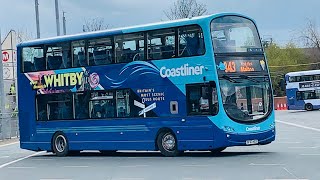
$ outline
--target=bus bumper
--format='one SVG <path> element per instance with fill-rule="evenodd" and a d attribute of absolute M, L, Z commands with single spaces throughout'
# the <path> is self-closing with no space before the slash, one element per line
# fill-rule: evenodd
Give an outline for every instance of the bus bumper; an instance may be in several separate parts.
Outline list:
<path fill-rule="evenodd" d="M 267 131 L 255 133 L 246 134 L 234 133 L 229 133 L 225 132 L 224 134 L 226 139 L 224 147 L 237 146 L 242 146 L 259 145 L 263 145 L 268 144 L 275 140 L 275 136 L 276 132 L 274 128 L 272 129 Z"/>

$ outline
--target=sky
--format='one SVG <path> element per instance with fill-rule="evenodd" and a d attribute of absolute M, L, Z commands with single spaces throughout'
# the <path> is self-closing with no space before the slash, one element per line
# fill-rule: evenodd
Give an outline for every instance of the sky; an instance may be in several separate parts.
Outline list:
<path fill-rule="evenodd" d="M 317 7 L 320 7 L 320 0 L 220 0 L 196 0 L 206 5 L 208 14 L 227 12 L 234 12 L 246 15 L 254 19 L 258 26 L 262 38 L 272 38 L 276 42 L 283 45 L 291 41 L 298 42 L 298 38 L 306 26 L 308 20 L 320 25 L 320 18 Z M 97 18 L 103 18 L 106 24 L 113 28 L 149 23 L 167 20 L 164 11 L 169 9 L 175 0 L 59 0 L 60 21 L 62 33 L 62 11 L 66 11 L 67 29 L 67 34 L 73 34 L 82 32 L 83 25 L 86 19 Z M 32 37 L 36 37 L 35 8 L 35 4 L 34 0 L 0 0 L 1 7 L 0 14 L 0 25 L 2 37 L 11 29 L 24 32 Z M 56 36 L 55 0 L 39 0 L 40 28 L 41 38 Z"/>

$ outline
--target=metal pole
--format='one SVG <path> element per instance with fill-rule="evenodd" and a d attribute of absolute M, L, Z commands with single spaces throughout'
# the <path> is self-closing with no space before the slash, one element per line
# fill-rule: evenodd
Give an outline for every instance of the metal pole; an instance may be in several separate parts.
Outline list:
<path fill-rule="evenodd" d="M 65 13 L 67 13 L 63 11 L 63 32 L 65 36 L 66 34 L 66 20 Z"/>
<path fill-rule="evenodd" d="M 38 5 L 39 7 L 38 0 L 35 0 L 35 6 L 36 20 L 37 35 L 37 39 L 41 38 L 40 37 L 40 33 L 39 18 L 39 12 Z"/>
<path fill-rule="evenodd" d="M 0 106 L 1 113 L 0 115 L 1 125 L 1 130 L 2 138 L 3 138 L 7 137 L 3 134 L 7 134 L 5 132 L 6 125 L 5 127 L 5 120 L 4 116 L 5 110 L 5 99 L 3 79 L 3 62 L 2 49 L 2 45 L 1 28 L 0 30 L 0 61 L 1 59 L 0 66 L 0 102 L 1 100 L 0 104 L 1 108 Z"/>
<path fill-rule="evenodd" d="M 55 4 L 56 18 L 56 22 L 57 32 L 57 36 L 60 36 L 60 28 L 59 13 L 58 0 L 55 0 Z"/>

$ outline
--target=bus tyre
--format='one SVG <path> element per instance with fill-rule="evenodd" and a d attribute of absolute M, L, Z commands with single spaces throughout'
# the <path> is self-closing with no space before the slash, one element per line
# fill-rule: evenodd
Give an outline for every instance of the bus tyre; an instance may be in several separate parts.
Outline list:
<path fill-rule="evenodd" d="M 312 111 L 313 109 L 313 105 L 309 103 L 305 105 L 305 109 L 308 111 Z"/>
<path fill-rule="evenodd" d="M 226 147 L 219 147 L 221 148 L 212 149 L 210 150 L 212 154 L 218 154 L 222 152 L 222 151 L 226 149 Z"/>
<path fill-rule="evenodd" d="M 65 135 L 61 132 L 57 132 L 53 137 L 52 145 L 53 151 L 57 156 L 62 157 L 67 155 L 69 151 L 69 148 L 68 141 Z"/>
<path fill-rule="evenodd" d="M 171 157 L 177 156 L 179 153 L 177 146 L 177 140 L 175 136 L 172 132 L 168 131 L 162 131 L 164 132 L 160 132 L 157 138 L 157 145 L 160 151 L 164 156 Z"/>

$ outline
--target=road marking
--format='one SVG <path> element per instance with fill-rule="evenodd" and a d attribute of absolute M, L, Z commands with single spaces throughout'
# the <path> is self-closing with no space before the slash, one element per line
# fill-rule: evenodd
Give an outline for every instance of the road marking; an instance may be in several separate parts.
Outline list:
<path fill-rule="evenodd" d="M 277 142 L 277 144 L 300 144 L 302 142 Z"/>
<path fill-rule="evenodd" d="M 44 178 L 46 179 L 39 179 L 42 180 L 73 180 L 71 179 L 56 179 L 58 178 L 52 179 L 48 179 Z"/>
<path fill-rule="evenodd" d="M 306 129 L 314 131 L 320 132 L 320 129 L 315 128 L 311 127 L 309 127 L 297 124 L 287 122 L 283 121 L 276 120 L 276 122 L 278 122 L 284 124 L 293 126 Z"/>
<path fill-rule="evenodd" d="M 88 168 L 90 166 L 64 166 L 62 167 L 69 168 Z"/>
<path fill-rule="evenodd" d="M 12 164 L 23 160 L 29 158 L 40 154 L 44 152 L 36 152 L 36 153 L 23 157 L 10 162 L 0 165 L 0 169 Z"/>
<path fill-rule="evenodd" d="M 45 159 L 35 158 L 31 160 L 38 161 L 50 161 L 54 159 Z"/>
<path fill-rule="evenodd" d="M 125 164 L 124 166 L 120 166 L 118 167 L 129 168 L 142 167 L 147 167 L 150 165 L 128 165 L 126 166 Z"/>
<path fill-rule="evenodd" d="M 20 143 L 18 142 L 12 142 L 14 143 L 3 144 L 5 145 L 0 145 L 0 149 L 2 147 L 4 147 L 12 145 Z"/>
<path fill-rule="evenodd" d="M 298 177 L 287 169 L 288 168 L 283 167 L 284 170 L 289 174 L 294 177 L 296 178 L 294 179 L 298 179 Z"/>
<path fill-rule="evenodd" d="M 310 180 L 308 179 L 264 179 L 267 180 Z"/>
<path fill-rule="evenodd" d="M 9 167 L 7 168 L 14 169 L 32 169 L 36 167 Z"/>
<path fill-rule="evenodd" d="M 256 155 L 254 154 L 250 155 L 252 154 L 248 154 L 243 156 L 256 157 L 265 157 L 269 155 Z"/>
<path fill-rule="evenodd" d="M 119 178 L 122 180 L 144 180 L 146 178 Z"/>
<path fill-rule="evenodd" d="M 257 166 L 283 166 L 286 164 L 259 164 L 251 163 L 248 165 Z"/>
<path fill-rule="evenodd" d="M 313 147 L 287 147 L 290 149 L 314 149 L 319 148 L 315 146 L 311 146 Z"/>
<path fill-rule="evenodd" d="M 302 156 L 320 156 L 320 154 L 299 154 Z"/>
<path fill-rule="evenodd" d="M 184 167 L 208 167 L 210 165 L 198 165 L 194 164 L 196 165 L 181 165 Z"/>
<path fill-rule="evenodd" d="M 2 158 L 9 158 L 9 156 L 0 156 L 0 160 Z"/>

